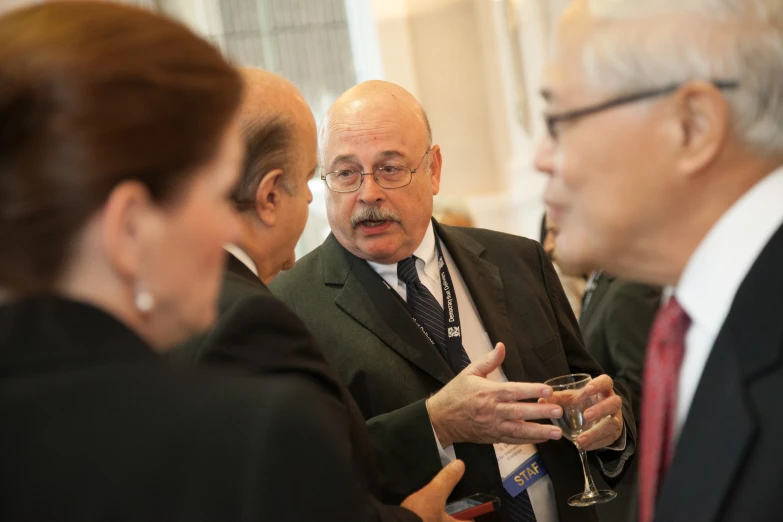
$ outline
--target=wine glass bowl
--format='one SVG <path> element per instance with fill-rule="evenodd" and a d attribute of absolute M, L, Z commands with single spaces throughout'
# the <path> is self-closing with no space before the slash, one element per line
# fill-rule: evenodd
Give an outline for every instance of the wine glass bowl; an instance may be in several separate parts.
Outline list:
<path fill-rule="evenodd" d="M 583 493 L 573 496 L 568 500 L 568 504 L 572 506 L 583 507 L 609 501 L 616 497 L 616 493 L 611 490 L 598 490 L 595 486 L 587 464 L 587 456 L 585 450 L 576 442 L 579 437 L 594 426 L 597 421 L 587 421 L 584 417 L 584 412 L 599 401 L 596 395 L 586 393 L 585 389 L 592 377 L 588 374 L 572 374 L 550 379 L 544 383 L 553 388 L 553 395 L 544 401 L 561 406 L 563 413 L 562 417 L 553 421 L 561 428 L 564 437 L 574 443 L 580 455 L 585 481 L 585 489 Z"/>
<path fill-rule="evenodd" d="M 597 403 L 596 397 L 592 395 L 586 395 L 581 391 L 591 379 L 588 374 L 575 374 L 571 376 L 575 382 L 563 382 L 564 376 L 549 380 L 545 384 L 552 386 L 554 392 L 553 397 L 549 398 L 547 402 L 560 405 L 563 411 L 563 416 L 555 420 L 556 425 L 561 428 L 564 437 L 573 442 L 584 432 L 588 430 L 594 425 L 595 421 L 589 422 L 584 417 L 584 411 Z"/>

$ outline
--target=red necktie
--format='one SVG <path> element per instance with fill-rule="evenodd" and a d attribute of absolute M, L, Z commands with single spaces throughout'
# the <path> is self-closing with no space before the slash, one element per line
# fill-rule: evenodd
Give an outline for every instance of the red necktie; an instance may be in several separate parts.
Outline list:
<path fill-rule="evenodd" d="M 674 297 L 671 297 L 666 305 L 659 310 L 656 316 L 646 354 L 643 382 L 643 391 L 640 448 L 640 496 L 639 500 L 640 522 L 652 522 L 656 500 L 660 484 L 673 457 L 674 445 L 674 430 L 677 405 L 677 394 L 680 370 L 684 352 L 685 336 L 691 322 L 689 317 Z"/>

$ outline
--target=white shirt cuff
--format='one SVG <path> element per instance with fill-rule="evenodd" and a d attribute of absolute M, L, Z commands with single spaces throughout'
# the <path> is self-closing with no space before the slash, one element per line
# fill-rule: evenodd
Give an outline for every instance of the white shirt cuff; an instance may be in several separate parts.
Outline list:
<path fill-rule="evenodd" d="M 433 436 L 435 440 L 438 450 L 442 465 L 444 467 L 456 459 L 456 455 L 455 450 L 453 445 L 443 448 L 436 434 L 433 426 L 431 425 L 433 432 Z"/>

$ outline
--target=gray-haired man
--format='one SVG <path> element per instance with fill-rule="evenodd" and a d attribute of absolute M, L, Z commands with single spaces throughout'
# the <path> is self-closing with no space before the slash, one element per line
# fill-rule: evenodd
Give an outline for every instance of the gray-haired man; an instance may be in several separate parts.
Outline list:
<path fill-rule="evenodd" d="M 783 385 L 783 193 L 783 2 L 776 0 L 582 0 L 575 2 L 560 23 L 544 89 L 550 135 L 540 147 L 536 165 L 551 176 L 545 195 L 551 217 L 561 230 L 556 244 L 561 264 L 573 267 L 598 266 L 619 277 L 668 286 L 671 299 L 660 309 L 649 344 L 645 369 L 640 440 L 640 514 L 642 521 L 779 521 L 783 512 L 783 496 L 777 494 L 783 463 L 779 442 L 783 437 L 778 394 Z"/>

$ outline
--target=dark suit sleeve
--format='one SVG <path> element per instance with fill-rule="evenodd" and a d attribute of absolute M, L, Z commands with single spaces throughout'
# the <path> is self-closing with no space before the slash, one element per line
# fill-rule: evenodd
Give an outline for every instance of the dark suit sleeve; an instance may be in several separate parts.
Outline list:
<path fill-rule="evenodd" d="M 539 256 L 545 272 L 544 278 L 550 300 L 552 304 L 564 350 L 572 373 L 588 373 L 595 377 L 604 373 L 603 371 L 585 349 L 578 323 L 569 304 L 553 266 L 546 256 L 542 248 L 538 244 Z M 626 437 L 626 446 L 623 451 L 601 450 L 597 452 L 601 470 L 607 477 L 614 478 L 621 474 L 625 466 L 625 462 L 634 454 L 637 434 L 636 425 L 631 406 L 630 394 L 621 383 L 615 382 L 614 388 L 616 393 L 623 398 L 622 412 Z"/>
<path fill-rule="evenodd" d="M 248 373 L 261 374 L 296 372 L 304 372 L 321 379 L 336 392 L 336 377 L 326 361 L 316 342 L 300 319 L 282 302 L 270 295 L 258 295 L 240 299 L 225 311 L 217 324 L 201 342 L 198 361 L 214 365 L 224 365 L 240 369 Z"/>
<path fill-rule="evenodd" d="M 637 417 L 640 410 L 642 370 L 650 328 L 660 303 L 661 291 L 654 287 L 615 279 L 607 296 L 607 318 L 604 329 L 609 352 L 616 369 L 615 381 L 625 386 L 631 395 L 632 408 Z"/>
<path fill-rule="evenodd" d="M 285 493 L 268 501 L 261 509 L 259 520 L 322 521 L 370 521 L 419 520 L 414 514 L 400 507 L 383 506 L 368 495 L 358 480 L 351 464 L 351 453 L 345 442 L 348 435 L 344 409 L 339 401 L 324 391 L 321 385 L 304 376 L 287 376 L 286 384 L 282 386 L 275 401 L 276 410 L 263 413 L 264 423 L 259 427 L 258 440 L 266 446 L 259 463 L 259 472 L 264 478 L 261 483 L 264 490 Z"/>
<path fill-rule="evenodd" d="M 404 407 L 368 420 L 367 424 L 377 460 L 381 463 L 381 475 L 380 479 L 385 495 L 394 500 L 402 499 L 410 493 L 410 487 L 420 488 L 427 484 L 442 468 L 433 430 L 425 404 L 425 398 Z"/>
<path fill-rule="evenodd" d="M 270 295 L 260 295 L 241 299 L 223 313 L 218 324 L 202 342 L 201 362 L 257 375 L 290 375 L 307 378 L 319 388 L 309 394 L 314 396 L 307 408 L 313 418 L 290 418 L 290 422 L 299 424 L 279 432 L 281 448 L 304 452 L 295 462 L 312 462 L 307 471 L 290 470 L 291 488 L 302 487 L 310 491 L 323 488 L 328 492 L 342 479 L 349 486 L 343 491 L 330 493 L 344 499 L 350 494 L 354 503 L 364 503 L 362 517 L 355 520 L 393 521 L 420 521 L 419 517 L 404 508 L 383 504 L 373 496 L 362 478 L 363 469 L 354 453 L 356 440 L 355 435 L 349 428 L 351 422 L 346 402 L 353 400 L 345 394 L 315 341 L 301 320 L 283 303 Z M 269 520 L 317 520 L 302 518 L 270 517 Z M 322 480 L 329 484 L 314 479 L 310 474 L 323 474 Z M 340 474 L 332 475 L 330 469 L 336 465 Z M 330 520 L 354 520 L 353 518 L 326 518 Z M 334 505 L 332 500 L 324 498 L 325 505 Z M 359 429 L 365 429 L 359 415 Z M 353 468 L 351 473 L 343 468 Z M 297 436 L 302 442 L 294 442 Z M 286 440 L 286 434 L 293 439 Z M 304 481 L 307 485 L 299 486 Z"/>

